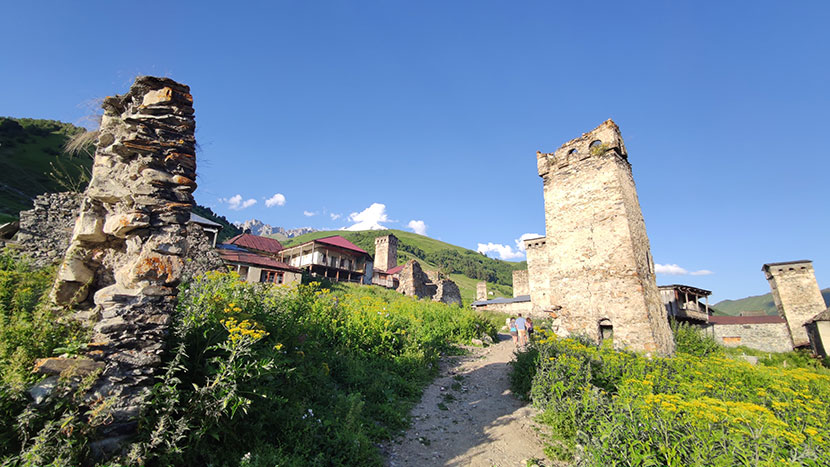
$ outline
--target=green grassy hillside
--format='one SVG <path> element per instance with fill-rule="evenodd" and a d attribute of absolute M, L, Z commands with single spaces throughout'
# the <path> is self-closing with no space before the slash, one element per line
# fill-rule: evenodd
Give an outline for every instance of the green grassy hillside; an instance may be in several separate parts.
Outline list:
<path fill-rule="evenodd" d="M 416 259 L 424 269 L 442 271 L 458 284 L 465 306 L 474 301 L 477 282 L 484 280 L 488 282 L 488 290 L 494 292 L 494 296 L 512 297 L 512 270 L 528 268 L 526 262 L 514 263 L 490 258 L 474 251 L 410 232 L 392 229 L 386 230 L 351 232 L 347 231 L 322 231 L 305 234 L 283 242 L 287 246 L 300 244 L 308 241 L 333 235 L 340 235 L 373 255 L 375 238 L 392 233 L 399 239 L 398 254 L 398 264 L 402 264 L 411 259 Z"/>
<path fill-rule="evenodd" d="M 715 310 L 721 314 L 736 316 L 745 311 L 750 311 L 763 310 L 769 315 L 776 315 L 777 311 L 771 293 L 768 293 L 763 295 L 746 297 L 746 298 L 735 300 L 724 300 L 714 305 Z M 830 306 L 830 287 L 821 291 L 826 306 Z"/>
<path fill-rule="evenodd" d="M 0 222 L 5 222 L 17 217 L 19 211 L 31 208 L 33 198 L 41 193 L 68 191 L 67 184 L 78 182 L 82 183 L 83 177 L 91 168 L 92 159 L 85 155 L 71 156 L 64 151 L 64 144 L 73 136 L 86 130 L 70 124 L 51 120 L 22 119 L 0 117 Z"/>

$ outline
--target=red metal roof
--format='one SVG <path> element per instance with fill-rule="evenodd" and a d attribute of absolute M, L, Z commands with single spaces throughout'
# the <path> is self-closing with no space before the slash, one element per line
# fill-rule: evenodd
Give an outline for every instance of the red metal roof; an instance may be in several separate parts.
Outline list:
<path fill-rule="evenodd" d="M 786 323 L 785 319 L 775 315 L 771 316 L 713 316 L 709 316 L 709 322 L 713 324 L 729 325 L 748 324 L 759 324 L 782 323 Z"/>
<path fill-rule="evenodd" d="M 351 250 L 364 254 L 368 255 L 368 252 L 358 247 L 354 244 L 341 236 L 335 235 L 336 236 L 326 237 L 314 240 L 316 242 L 330 245 L 335 246 L 346 249 Z"/>
<path fill-rule="evenodd" d="M 405 264 L 404 264 L 393 267 L 385 272 L 387 274 L 392 275 L 400 273 L 405 266 Z"/>
<path fill-rule="evenodd" d="M 232 244 L 240 247 L 271 253 L 276 253 L 284 249 L 280 242 L 274 239 L 250 234 L 245 234 L 243 233 L 232 238 L 225 242 L 227 244 Z"/>
<path fill-rule="evenodd" d="M 297 272 L 301 272 L 301 270 L 289 265 L 286 263 L 278 261 L 270 257 L 250 252 L 221 249 L 217 250 L 224 261 L 238 263 L 248 264 L 268 268 L 285 270 Z"/>

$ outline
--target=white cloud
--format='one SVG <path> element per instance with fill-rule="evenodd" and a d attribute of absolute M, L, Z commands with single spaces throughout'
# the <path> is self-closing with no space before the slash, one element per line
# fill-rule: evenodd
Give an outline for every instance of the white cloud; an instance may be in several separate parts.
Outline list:
<path fill-rule="evenodd" d="M 525 254 L 521 251 L 515 251 L 512 247 L 508 245 L 490 243 L 484 244 L 479 242 L 477 251 L 486 255 L 489 253 L 494 253 L 498 254 L 500 259 L 507 260 L 522 258 Z"/>
<path fill-rule="evenodd" d="M 318 213 L 309 211 L 303 211 L 303 215 L 307 217 L 311 217 L 316 215 Z"/>
<path fill-rule="evenodd" d="M 709 275 L 714 274 L 714 272 L 709 270 L 703 269 L 702 270 L 694 271 L 690 273 L 690 275 L 697 276 Z"/>
<path fill-rule="evenodd" d="M 330 216 L 332 220 L 338 220 L 341 216 L 342 218 L 341 214 L 330 213 Z"/>
<path fill-rule="evenodd" d="M 544 236 L 539 234 L 533 233 L 526 233 L 522 234 L 518 239 L 514 240 L 518 251 L 525 252 L 524 240 L 543 237 Z"/>
<path fill-rule="evenodd" d="M 407 225 L 407 227 L 413 230 L 417 234 L 422 235 L 426 235 L 427 225 L 421 220 L 411 220 Z"/>
<path fill-rule="evenodd" d="M 265 202 L 266 207 L 281 206 L 285 204 L 286 200 L 285 196 L 280 193 L 275 193 L 272 197 L 268 198 Z"/>
<path fill-rule="evenodd" d="M 655 264 L 655 270 L 657 274 L 672 275 L 688 275 L 697 276 L 710 275 L 714 273 L 709 270 L 704 269 L 690 272 L 686 269 L 676 264 Z"/>
<path fill-rule="evenodd" d="M 232 210 L 241 210 L 250 207 L 258 202 L 254 199 L 248 199 L 243 201 L 242 196 L 238 194 L 228 198 L 220 198 L 219 201 L 228 204 L 228 207 Z"/>
<path fill-rule="evenodd" d="M 356 223 L 351 226 L 343 229 L 346 230 L 352 231 L 367 230 L 382 230 L 387 228 L 380 223 L 383 222 L 388 222 L 388 217 L 386 213 L 386 205 L 378 203 L 373 203 L 371 206 L 358 213 L 359 212 L 353 212 L 348 216 L 348 220 Z"/>

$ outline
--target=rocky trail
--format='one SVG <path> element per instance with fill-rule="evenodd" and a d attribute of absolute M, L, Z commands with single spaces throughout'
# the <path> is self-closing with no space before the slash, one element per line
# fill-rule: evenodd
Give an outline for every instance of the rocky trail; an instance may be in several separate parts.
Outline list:
<path fill-rule="evenodd" d="M 498 342 L 486 348 L 471 348 L 467 355 L 445 357 L 442 361 L 439 376 L 425 391 L 420 402 L 412 411 L 413 424 L 403 436 L 382 446 L 388 466 L 526 466 L 529 459 L 545 459 L 537 425 L 533 420 L 536 411 L 516 398 L 510 390 L 508 362 L 513 359 L 514 344 L 508 334 L 499 334 Z"/>

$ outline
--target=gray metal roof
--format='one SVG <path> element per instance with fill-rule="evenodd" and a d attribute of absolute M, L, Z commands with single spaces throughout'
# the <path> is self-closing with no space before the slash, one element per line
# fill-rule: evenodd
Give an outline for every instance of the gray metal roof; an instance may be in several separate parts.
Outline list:
<path fill-rule="evenodd" d="M 521 295 L 516 297 L 510 298 L 505 298 L 501 297 L 490 300 L 482 301 L 476 301 L 471 304 L 471 306 L 480 306 L 494 304 L 504 304 L 513 303 L 530 302 L 530 295 Z"/>
<path fill-rule="evenodd" d="M 213 221 L 212 221 L 192 212 L 191 211 L 189 223 L 191 222 L 202 225 L 206 225 L 208 226 L 222 228 L 222 225 Z"/>

